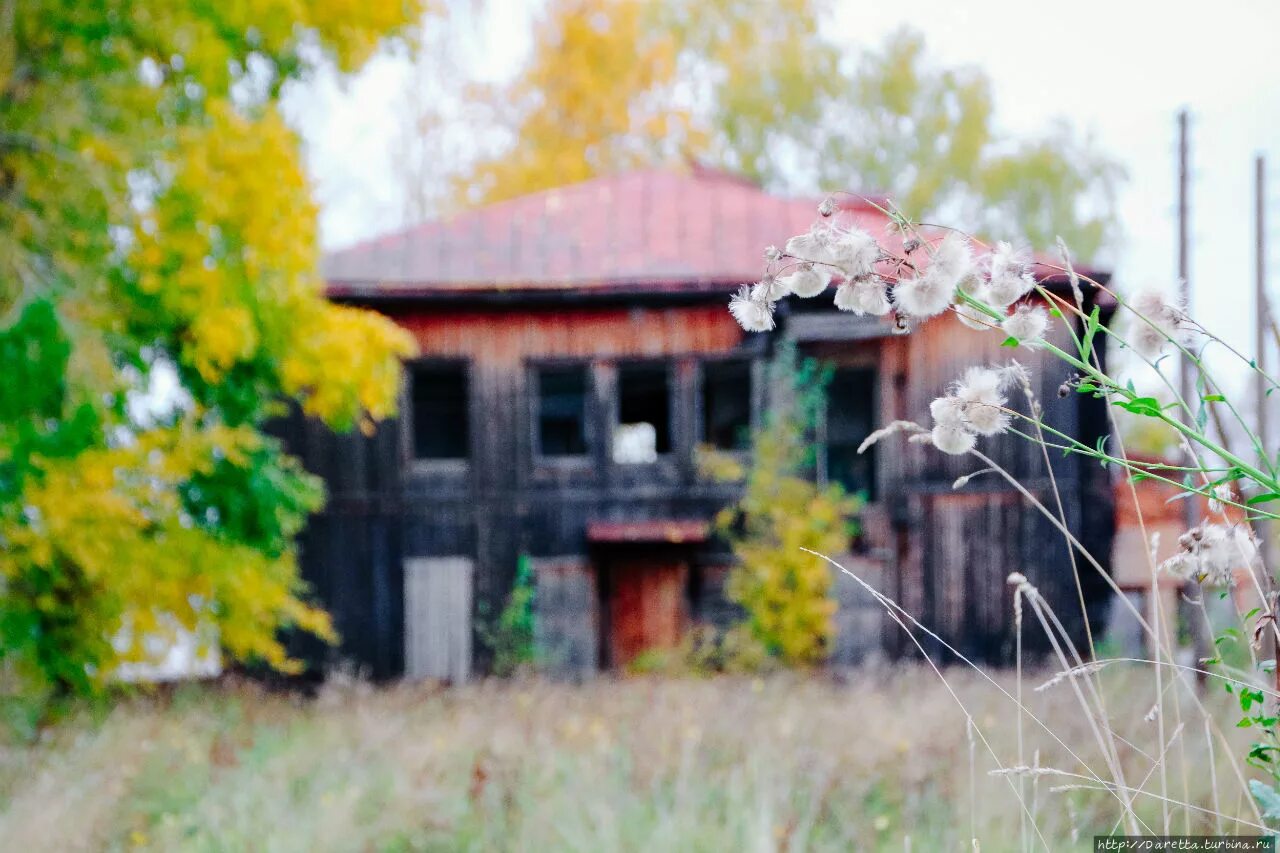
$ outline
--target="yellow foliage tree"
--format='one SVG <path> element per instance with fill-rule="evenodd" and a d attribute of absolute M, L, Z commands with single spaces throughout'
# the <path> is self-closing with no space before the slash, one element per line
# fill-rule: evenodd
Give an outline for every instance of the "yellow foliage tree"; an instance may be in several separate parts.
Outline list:
<path fill-rule="evenodd" d="M 456 190 L 470 203 L 486 203 L 586 179 L 605 172 L 629 168 L 703 147 L 702 140 L 691 137 L 689 110 L 672 104 L 664 94 L 675 78 L 679 45 L 670 33 L 653 25 L 655 6 L 643 0 L 554 0 L 536 27 L 531 62 L 511 85 L 474 86 L 469 96 L 474 103 L 487 105 L 495 114 L 490 118 L 510 130 L 519 143 L 459 178 Z"/>
<path fill-rule="evenodd" d="M 146 639 L 211 624 L 233 658 L 292 668 L 277 633 L 290 625 L 331 638 L 327 615 L 303 602 L 293 538 L 323 497 L 321 487 L 261 429 L 291 399 L 338 428 L 366 427 L 394 410 L 400 359 L 413 351 L 412 339 L 383 317 L 326 302 L 317 269 L 315 211 L 294 135 L 276 109 L 280 89 L 318 61 L 353 70 L 384 40 L 421 15 L 417 0 L 236 0 L 224 3 L 118 0 L 84 4 L 35 0 L 0 4 L 0 352 L 5 368 L 0 383 L 0 681 L 34 698 L 96 691 L 121 661 L 142 658 Z M 162 401 L 149 388 L 167 376 L 174 387 Z"/>

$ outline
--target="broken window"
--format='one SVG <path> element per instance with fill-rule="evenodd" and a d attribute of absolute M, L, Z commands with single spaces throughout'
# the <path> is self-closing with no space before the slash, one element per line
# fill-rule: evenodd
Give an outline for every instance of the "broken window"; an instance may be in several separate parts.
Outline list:
<path fill-rule="evenodd" d="M 537 407 L 538 451 L 541 456 L 574 456 L 587 454 L 586 428 L 587 420 L 587 370 L 585 366 L 541 368 L 537 373 Z"/>
<path fill-rule="evenodd" d="M 702 385 L 703 441 L 719 450 L 738 451 L 749 449 L 751 436 L 751 364 L 747 361 L 705 362 L 702 371 Z"/>
<path fill-rule="evenodd" d="M 411 382 L 410 396 L 413 451 L 414 458 L 431 460 L 452 459 L 465 459 L 469 454 L 468 379 L 464 364 L 446 365 L 415 365 L 410 370 Z"/>
<path fill-rule="evenodd" d="M 862 455 L 857 452 L 862 441 L 874 430 L 876 402 L 876 375 L 873 368 L 842 368 L 835 371 L 827 390 L 825 433 L 825 452 L 826 474 L 828 481 L 838 483 L 848 492 L 863 495 L 868 501 L 876 498 L 875 468 L 875 445 Z"/>
<path fill-rule="evenodd" d="M 613 437 L 613 458 L 616 463 L 631 464 L 655 462 L 658 455 L 671 452 L 670 401 L 669 374 L 666 365 L 623 365 L 618 371 L 619 418 Z"/>

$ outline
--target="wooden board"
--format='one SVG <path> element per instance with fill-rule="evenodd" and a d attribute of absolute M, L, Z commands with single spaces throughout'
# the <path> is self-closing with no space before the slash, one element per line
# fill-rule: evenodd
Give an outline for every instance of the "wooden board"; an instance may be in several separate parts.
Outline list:
<path fill-rule="evenodd" d="M 581 554 L 555 557 L 534 558 L 532 562 L 535 580 L 535 660 L 540 672 L 554 677 L 577 678 L 594 674 L 598 668 L 598 596 L 596 588 L 596 576 L 589 562 Z"/>

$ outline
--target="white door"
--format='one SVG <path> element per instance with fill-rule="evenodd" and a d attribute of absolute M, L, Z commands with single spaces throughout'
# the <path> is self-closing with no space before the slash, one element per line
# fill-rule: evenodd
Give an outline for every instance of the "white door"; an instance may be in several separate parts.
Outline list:
<path fill-rule="evenodd" d="M 468 558 L 457 556 L 436 558 L 412 558 L 405 561 L 405 654 L 406 676 L 411 679 L 441 679 L 458 685 L 468 681 L 471 663 L 473 562 Z"/>

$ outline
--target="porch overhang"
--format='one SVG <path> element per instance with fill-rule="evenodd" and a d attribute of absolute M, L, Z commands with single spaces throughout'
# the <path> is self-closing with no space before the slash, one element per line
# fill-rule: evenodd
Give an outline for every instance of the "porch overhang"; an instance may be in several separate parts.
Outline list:
<path fill-rule="evenodd" d="M 617 522 L 609 521 L 589 521 L 587 528 L 587 541 L 592 544 L 660 543 L 665 544 L 699 544 L 707 541 L 710 534 L 710 524 L 705 520 L 663 519 L 659 520 Z"/>

